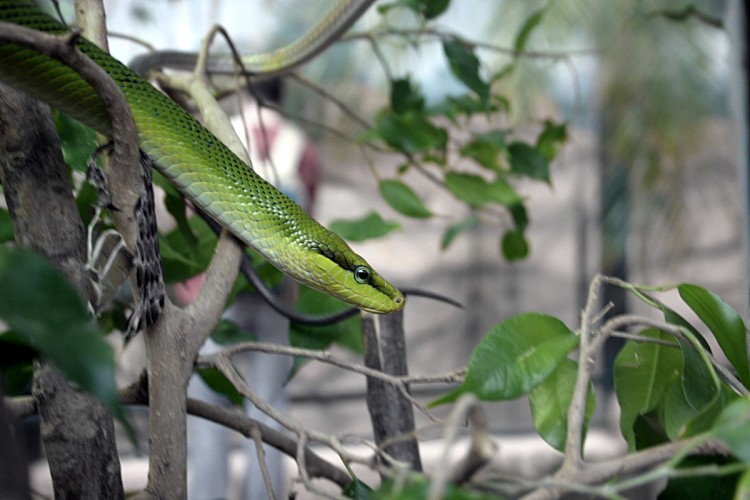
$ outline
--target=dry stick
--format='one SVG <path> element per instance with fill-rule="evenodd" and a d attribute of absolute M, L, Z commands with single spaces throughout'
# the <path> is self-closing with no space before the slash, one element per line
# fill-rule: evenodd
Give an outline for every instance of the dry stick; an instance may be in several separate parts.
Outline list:
<path fill-rule="evenodd" d="M 305 452 L 308 441 L 312 439 L 325 444 L 337 453 L 346 466 L 353 462 L 373 465 L 370 457 L 355 456 L 348 452 L 337 437 L 328 435 L 317 431 L 306 429 L 303 425 L 274 408 L 256 394 L 245 382 L 233 366 L 229 357 L 219 353 L 210 357 L 212 361 L 212 365 L 220 371 L 240 393 L 252 403 L 255 407 L 275 420 L 283 426 L 298 435 L 297 456 L 296 454 L 301 479 L 308 490 L 318 492 L 310 480 L 306 465 L 306 457 Z"/>
<path fill-rule="evenodd" d="M 187 404 L 188 413 L 205 419 L 234 430 L 249 438 L 256 428 L 264 442 L 291 457 L 295 457 L 298 447 L 298 442 L 288 435 L 242 413 L 225 409 L 194 399 L 188 399 Z M 342 489 L 348 485 L 351 479 L 347 473 L 323 459 L 310 449 L 305 449 L 305 459 L 308 466 L 308 472 L 314 477 L 325 478 L 339 485 Z M 148 405 L 148 386 L 147 377 L 144 372 L 137 381 L 121 391 L 120 398 L 123 404 Z M 25 411 L 24 416 L 29 416 L 34 413 L 33 406 L 29 409 L 29 401 L 19 400 L 19 404 L 11 406 L 14 411 Z"/>
<path fill-rule="evenodd" d="M 257 426 L 251 429 L 251 436 L 255 445 L 256 454 L 265 487 L 268 494 L 269 500 L 276 500 L 270 475 L 266 461 L 265 451 L 263 447 L 262 436 Z"/>
<path fill-rule="evenodd" d="M 316 350 L 292 347 L 286 345 L 257 342 L 246 342 L 232 345 L 224 349 L 221 354 L 231 357 L 242 352 L 258 352 L 299 357 L 318 361 L 385 382 L 397 388 L 404 397 L 408 399 L 429 418 L 434 419 L 432 414 L 407 391 L 408 384 L 419 384 L 436 383 L 457 384 L 462 382 L 465 376 L 466 369 L 458 369 L 442 374 L 431 375 L 395 376 L 355 363 L 346 361 L 338 358 L 329 350 Z M 214 363 L 212 356 L 202 356 L 197 359 L 197 365 Z"/>
<path fill-rule="evenodd" d="M 440 500 L 443 496 L 445 487 L 452 480 L 464 480 L 479 468 L 489 461 L 496 450 L 493 444 L 486 435 L 486 421 L 472 416 L 476 411 L 480 411 L 478 399 L 473 394 L 467 393 L 460 397 L 451 413 L 445 428 L 444 438 L 444 448 L 435 470 L 428 494 L 428 500 Z M 450 451 L 459 434 L 459 429 L 462 428 L 468 416 L 471 422 L 480 426 L 478 438 L 482 443 L 472 447 L 468 457 L 451 472 L 449 466 Z"/>

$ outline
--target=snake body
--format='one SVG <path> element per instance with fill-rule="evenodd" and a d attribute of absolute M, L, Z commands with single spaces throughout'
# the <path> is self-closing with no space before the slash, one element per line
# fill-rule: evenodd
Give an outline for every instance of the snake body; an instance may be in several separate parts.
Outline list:
<path fill-rule="evenodd" d="M 324 16 L 311 28 L 299 38 L 291 43 L 269 52 L 243 55 L 241 60 L 244 73 L 251 75 L 272 76 L 298 66 L 313 58 L 337 39 L 373 4 L 376 0 L 338 0 Z M 158 51 L 140 55 L 130 61 L 129 66 L 140 75 L 145 75 L 151 70 L 166 67 L 187 70 L 192 70 L 196 65 L 198 57 L 195 52 L 171 51 Z M 206 71 L 212 74 L 235 74 L 239 71 L 232 57 L 212 57 L 207 60 Z"/>
<path fill-rule="evenodd" d="M 405 303 L 404 295 L 375 271 L 338 236 L 307 215 L 298 205 L 259 176 L 195 119 L 130 69 L 82 37 L 75 40 L 77 48 L 107 72 L 124 93 L 133 112 L 141 150 L 154 160 L 156 168 L 190 200 L 245 243 L 255 249 L 286 274 L 307 285 L 370 312 L 383 313 L 400 309 Z M 111 123 L 104 105 L 91 88 L 70 68 L 46 56 L 14 44 L 0 42 L 0 79 L 15 86 L 44 101 L 106 135 L 111 132 Z M 54 34 L 66 33 L 69 28 L 22 0 L 0 0 L 0 20 Z"/>

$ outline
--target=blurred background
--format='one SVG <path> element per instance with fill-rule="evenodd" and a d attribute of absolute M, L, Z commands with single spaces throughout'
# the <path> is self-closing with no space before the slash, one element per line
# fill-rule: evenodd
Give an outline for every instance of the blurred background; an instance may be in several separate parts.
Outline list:
<path fill-rule="evenodd" d="M 283 110 L 315 147 L 321 174 L 312 211 L 322 223 L 361 217 L 373 210 L 401 228 L 382 237 L 352 246 L 394 284 L 431 290 L 460 301 L 464 310 L 419 298 L 410 299 L 405 311 L 410 373 L 434 374 L 465 366 L 474 346 L 495 323 L 520 312 L 537 311 L 556 316 L 575 330 L 591 278 L 599 272 L 646 284 L 692 282 L 708 287 L 747 317 L 747 142 L 746 82 L 737 51 L 746 38 L 739 0 L 453 0 L 446 11 L 426 24 L 407 9 L 377 10 L 394 2 L 382 0 L 369 10 L 342 41 L 299 70 L 300 75 L 341 102 L 336 102 L 295 79 L 284 80 Z M 529 256 L 512 260 L 501 249 L 502 234 L 514 222 L 506 212 L 481 217 L 445 249 L 440 248 L 447 228 L 471 216 L 472 210 L 431 179 L 442 175 L 441 167 L 411 168 L 401 175 L 404 156 L 361 146 L 366 129 L 352 114 L 372 124 L 389 101 L 390 81 L 407 77 L 420 88 L 427 106 L 437 106 L 467 90 L 450 69 L 440 40 L 446 33 L 473 42 L 481 73 L 508 102 L 496 113 L 456 120 L 440 119 L 451 135 L 446 159 L 451 169 L 477 169 L 452 144 L 468 134 L 503 129 L 509 136 L 533 143 L 549 121 L 565 128 L 565 139 L 549 167 L 549 183 L 525 177 L 512 182 L 524 201 L 529 222 L 523 233 Z M 334 0 L 107 0 L 108 29 L 145 40 L 157 49 L 197 50 L 212 24 L 224 25 L 242 52 L 263 52 L 295 39 L 320 17 Z M 370 425 L 364 398 L 364 379 L 321 364 L 310 363 L 285 387 L 289 413 L 313 428 L 326 432 L 367 435 Z M 500 445 L 499 461 L 512 471 L 530 473 L 552 466 L 559 455 L 534 436 L 526 401 L 485 404 Z M 606 393 L 611 379 L 603 368 L 592 440 L 595 453 L 614 455 L 625 448 L 608 430 L 618 428 L 616 408 Z M 399 213 L 378 193 L 378 180 L 397 176 L 411 187 L 434 217 L 413 219 Z M 145 49 L 137 43 L 113 36 L 112 53 L 125 62 Z M 640 310 L 617 290 L 606 290 L 601 303 L 613 302 L 615 311 Z M 413 391 L 420 400 L 430 401 L 445 388 L 418 386 Z M 358 355 L 343 348 L 334 348 L 342 357 L 357 361 Z M 418 426 L 429 421 L 417 413 Z"/>

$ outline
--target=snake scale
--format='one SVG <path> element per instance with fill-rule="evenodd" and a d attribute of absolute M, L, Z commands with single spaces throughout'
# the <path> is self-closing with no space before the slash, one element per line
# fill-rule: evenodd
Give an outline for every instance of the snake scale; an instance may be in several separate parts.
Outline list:
<path fill-rule="evenodd" d="M 382 277 L 338 236 L 307 215 L 298 205 L 259 176 L 189 114 L 126 66 L 81 37 L 75 40 L 77 48 L 107 72 L 124 93 L 133 112 L 141 150 L 153 160 L 155 167 L 193 203 L 248 245 L 256 250 L 282 271 L 302 283 L 370 312 L 385 313 L 401 309 L 406 301 L 403 294 Z M 105 135 L 111 134 L 111 124 L 104 105 L 88 84 L 67 66 L 27 48 L 0 41 L 0 80 L 16 86 Z M 67 27 L 24 0 L 0 0 L 0 20 L 52 34 L 61 34 L 69 31 Z"/>

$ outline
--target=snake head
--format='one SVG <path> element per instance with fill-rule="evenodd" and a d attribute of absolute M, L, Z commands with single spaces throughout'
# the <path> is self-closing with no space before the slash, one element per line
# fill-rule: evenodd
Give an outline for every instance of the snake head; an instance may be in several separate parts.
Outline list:
<path fill-rule="evenodd" d="M 336 251 L 331 250 L 329 245 L 325 245 L 316 252 L 311 254 L 311 264 L 308 268 L 308 275 L 305 284 L 336 297 L 365 311 L 375 313 L 387 313 L 396 311 L 404 307 L 405 301 L 404 295 L 375 271 L 364 259 L 355 253 L 342 242 L 343 246 Z"/>

